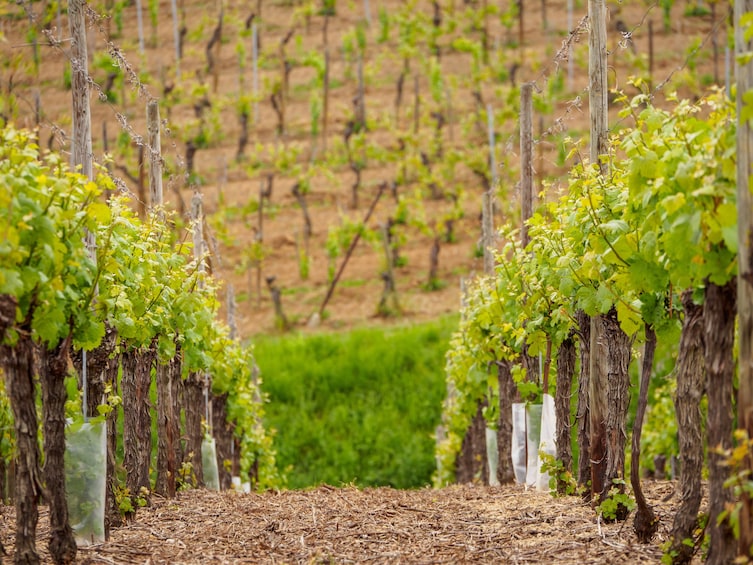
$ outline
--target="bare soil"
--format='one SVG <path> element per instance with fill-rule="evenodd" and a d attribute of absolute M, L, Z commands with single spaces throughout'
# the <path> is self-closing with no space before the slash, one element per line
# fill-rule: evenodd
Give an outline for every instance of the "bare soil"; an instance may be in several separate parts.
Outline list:
<path fill-rule="evenodd" d="M 518 486 L 494 488 L 470 485 L 408 491 L 379 488 L 368 489 L 321 487 L 304 491 L 269 492 L 260 494 L 220 493 L 198 490 L 185 491 L 173 500 L 155 499 L 150 507 L 139 510 L 133 522 L 112 532 L 107 543 L 78 549 L 78 563 L 91 564 L 312 563 L 534 563 L 554 562 L 563 564 L 660 563 L 660 543 L 668 538 L 674 507 L 679 498 L 673 482 L 651 481 L 646 483 L 648 501 L 653 504 L 662 522 L 656 539 L 646 546 L 638 543 L 632 530 L 632 515 L 627 522 L 607 524 L 597 520 L 590 506 L 577 497 L 556 498 Z M 0 539 L 12 557 L 13 511 L 7 507 L 0 511 Z M 47 523 L 43 507 L 37 547 L 47 562 L 46 543 Z"/>
<path fill-rule="evenodd" d="M 113 39 L 152 95 L 161 99 L 165 118 L 164 86 L 177 86 L 185 93 L 170 113 L 170 133 L 163 132 L 163 154 L 174 170 L 165 188 L 170 207 L 180 208 L 177 195 L 188 204 L 193 189 L 183 186 L 185 142 L 180 129 L 194 114 L 191 91 L 203 83 L 221 124 L 220 137 L 196 153 L 196 171 L 201 178 L 213 270 L 223 282 L 234 286 L 238 304 L 237 314 L 241 337 L 276 331 L 271 296 L 263 282 L 259 295 L 253 272 L 242 265 L 254 237 L 255 217 L 237 213 L 258 198 L 259 174 L 234 160 L 239 128 L 236 108 L 239 92 L 237 40 L 244 21 L 256 8 L 256 3 L 225 2 L 224 38 L 216 57 L 220 69 L 216 91 L 206 74 L 205 47 L 217 20 L 220 3 L 183 0 L 187 29 L 181 81 L 175 84 L 170 0 L 158 0 L 157 45 L 150 43 L 152 31 L 144 2 L 145 54 L 137 54 L 135 6 L 127 5 L 123 12 L 123 35 Z M 276 174 L 272 199 L 274 211 L 265 219 L 263 277 L 275 277 L 287 317 L 301 330 L 322 302 L 327 288 L 328 259 L 324 249 L 329 228 L 362 219 L 379 183 L 395 178 L 395 164 L 371 160 L 363 173 L 364 182 L 358 210 L 348 207 L 354 175 L 344 163 L 312 179 L 309 200 L 313 224 L 309 278 L 300 277 L 298 259 L 303 226 L 300 210 L 290 191 L 297 179 Z M 631 95 L 637 92 L 627 80 L 648 66 L 649 21 L 655 32 L 654 86 L 668 79 L 663 91 L 677 90 L 681 96 L 697 96 L 713 76 L 711 17 L 684 17 L 690 2 L 674 2 L 668 30 L 663 27 L 660 7 L 642 2 L 609 2 L 610 83 Z M 465 166 L 459 166 L 454 182 L 464 185 L 464 217 L 457 222 L 455 242 L 441 245 L 439 268 L 440 290 L 426 291 L 432 236 L 415 227 L 405 228 L 402 254 L 408 262 L 395 273 L 403 320 L 422 321 L 459 309 L 459 280 L 483 269 L 474 251 L 480 236 L 481 183 Z M 276 140 L 276 121 L 265 85 L 279 79 L 279 41 L 296 24 L 296 39 L 288 44 L 287 55 L 296 59 L 298 36 L 303 50 L 323 53 L 323 18 L 297 19 L 298 2 L 263 1 L 260 34 L 265 62 L 260 71 L 260 84 L 266 93 L 259 104 L 259 122 L 250 126 L 248 155 L 256 143 L 264 144 L 268 168 L 274 146 L 297 146 L 305 162 L 310 152 L 310 109 L 312 69 L 297 66 L 291 71 L 286 135 Z M 0 72 L 0 83 L 19 97 L 17 125 L 34 126 L 34 93 L 38 90 L 41 104 L 41 145 L 68 151 L 62 134 L 70 130 L 70 92 L 63 88 L 64 53 L 43 44 L 38 75 L 15 69 L 14 57 L 30 63 L 32 53 L 27 34 L 27 18 L 0 18 L 0 29 L 8 41 L 0 43 L 0 57 L 9 62 Z M 515 45 L 518 35 L 517 21 L 505 29 L 496 15 L 488 18 L 489 37 L 504 70 L 515 71 L 515 82 L 534 81 L 538 90 L 547 91 L 552 77 L 566 72 L 566 61 L 554 61 L 567 31 L 566 0 L 546 1 L 548 29 L 543 30 L 542 2 L 526 2 L 523 50 Z M 394 21 L 388 45 L 377 45 L 379 9 L 395 14 L 404 4 L 397 0 L 382 0 L 371 4 L 372 27 L 367 32 L 365 105 L 368 119 L 380 124 L 367 135 L 367 142 L 395 151 L 398 133 L 412 130 L 413 76 L 408 78 L 399 122 L 393 119 L 397 77 L 402 67 Z M 534 118 L 537 182 L 545 178 L 554 184 L 549 194 L 556 195 L 572 163 L 560 163 L 561 137 L 540 133 L 565 129 L 575 140 L 588 137 L 587 43 L 585 34 L 574 48 L 574 82 L 553 106 Z M 377 317 L 384 264 L 381 244 L 360 243 L 329 306 L 322 328 L 331 329 L 395 321 Z M 328 26 L 332 82 L 327 151 L 343 152 L 342 138 L 356 92 L 355 69 L 344 60 L 343 39 L 364 16 L 362 2 L 340 2 Z M 116 91 L 120 101 L 112 105 L 99 102 L 94 91 L 92 104 L 94 152 L 101 161 L 103 149 L 102 125 L 107 123 L 109 147 L 117 166 L 115 170 L 136 197 L 136 188 L 119 166 L 137 175 L 134 149 L 124 153 L 116 141 L 120 113 L 137 134 L 145 137 L 145 98 L 129 85 Z M 467 80 L 471 63 L 470 54 L 453 51 L 444 37 L 441 64 L 443 81 L 457 85 L 443 138 L 447 146 L 487 145 L 484 131 L 461 135 L 460 119 L 476 110 Z M 507 156 L 510 164 L 500 167 L 500 221 L 516 211 L 517 116 L 497 120 L 498 161 Z M 89 28 L 90 71 L 95 82 L 105 84 L 105 73 L 94 64 L 105 49 L 104 27 L 115 32 L 115 23 L 102 21 Z M 420 75 L 423 146 L 430 135 L 432 102 L 420 55 L 411 64 Z M 482 86 L 484 99 L 500 116 L 507 110 L 505 96 L 511 82 L 488 79 Z M 367 227 L 376 229 L 396 212 L 394 200 L 384 197 Z M 446 200 L 426 201 L 426 222 L 438 222 L 451 206 Z M 716 44 L 721 50 L 715 74 L 723 80 L 725 24 L 717 28 Z M 251 89 L 250 39 L 246 37 L 246 89 Z M 574 26 L 586 15 L 587 3 L 579 2 L 573 18 Z M 465 22 L 452 35 L 478 37 Z M 415 9 L 431 15 L 431 2 L 418 2 Z M 63 14 L 59 36 L 67 37 L 67 22 Z M 399 189 L 409 195 L 416 186 L 412 183 Z M 470 4 L 457 1 L 453 6 L 460 12 Z M 506 10 L 509 2 L 499 2 L 499 9 Z M 618 123 L 615 106 L 611 123 Z M 621 30 L 628 30 L 630 45 Z"/>

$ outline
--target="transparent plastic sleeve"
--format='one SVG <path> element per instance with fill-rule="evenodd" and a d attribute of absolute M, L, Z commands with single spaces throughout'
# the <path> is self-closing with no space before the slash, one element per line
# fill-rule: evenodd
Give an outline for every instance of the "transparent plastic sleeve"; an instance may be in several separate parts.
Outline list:
<path fill-rule="evenodd" d="M 211 490 L 219 490 L 219 478 L 215 440 L 209 436 L 205 436 L 201 446 L 202 462 L 205 487 Z"/>
<path fill-rule="evenodd" d="M 489 486 L 499 486 L 500 484 L 498 477 L 499 455 L 497 433 L 497 431 L 488 427 L 486 429 L 486 450 L 488 463 L 489 479 Z"/>
<path fill-rule="evenodd" d="M 513 428 L 512 443 L 511 447 L 512 451 L 512 460 L 516 483 L 524 484 L 526 480 L 526 409 L 524 403 L 512 403 L 512 418 Z"/>
<path fill-rule="evenodd" d="M 541 420 L 541 432 L 539 444 L 539 451 L 547 454 L 556 457 L 556 446 L 555 442 L 556 432 L 556 416 L 554 398 L 548 394 L 543 394 L 543 406 Z M 549 474 L 541 471 L 541 462 L 539 460 L 536 486 L 539 491 L 549 492 Z"/>
<path fill-rule="evenodd" d="M 83 546 L 105 542 L 105 531 L 104 527 L 107 447 L 106 438 L 106 421 L 94 420 L 88 422 L 80 422 L 69 425 L 66 435 L 65 470 L 66 496 L 70 521 L 77 544 Z"/>
<path fill-rule="evenodd" d="M 537 480 L 539 462 L 538 449 L 540 444 L 542 404 L 528 404 L 526 407 L 526 436 L 527 456 L 526 485 L 535 487 Z"/>

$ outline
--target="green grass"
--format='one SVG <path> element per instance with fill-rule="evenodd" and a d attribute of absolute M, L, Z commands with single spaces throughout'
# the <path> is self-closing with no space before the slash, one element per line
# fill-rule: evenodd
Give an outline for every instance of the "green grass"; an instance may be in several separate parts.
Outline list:
<path fill-rule="evenodd" d="M 369 486 L 386 485 L 401 488 L 415 488 L 430 484 L 434 467 L 434 431 L 440 420 L 444 389 L 444 357 L 450 334 L 457 325 L 455 317 L 428 324 L 389 329 L 360 329 L 347 333 L 258 339 L 255 354 L 262 371 L 263 389 L 271 397 L 266 409 L 265 425 L 278 431 L 275 439 L 280 470 L 286 470 L 289 488 L 301 488 L 320 484 Z"/>

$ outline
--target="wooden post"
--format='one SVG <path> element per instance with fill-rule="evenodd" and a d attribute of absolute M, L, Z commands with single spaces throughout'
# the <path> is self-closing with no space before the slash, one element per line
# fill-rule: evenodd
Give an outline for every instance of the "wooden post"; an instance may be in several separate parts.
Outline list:
<path fill-rule="evenodd" d="M 136 13 L 137 17 L 137 28 L 138 36 L 139 54 L 143 55 L 145 50 L 144 38 L 143 23 L 142 3 L 141 0 L 135 0 Z"/>
<path fill-rule="evenodd" d="M 266 177 L 267 185 L 265 189 L 265 178 L 260 179 L 258 212 L 257 221 L 257 231 L 255 239 L 258 246 L 262 245 L 264 240 L 263 233 L 264 207 L 265 198 L 267 199 L 271 198 L 273 177 L 270 175 Z M 261 257 L 257 256 L 255 259 L 256 277 L 257 307 L 261 307 L 261 284 L 262 270 Z"/>
<path fill-rule="evenodd" d="M 492 190 L 496 189 L 496 187 L 498 180 L 497 168 L 495 154 L 495 122 L 493 108 L 491 104 L 487 104 L 487 121 L 488 131 L 489 153 L 490 181 Z"/>
<path fill-rule="evenodd" d="M 175 496 L 176 490 L 177 463 L 175 443 L 180 436 L 179 422 L 175 415 L 173 391 L 175 387 L 171 360 L 163 362 L 158 360 L 156 370 L 158 447 L 157 452 L 157 478 L 155 490 L 171 498 Z M 163 168 L 161 149 L 159 103 L 155 100 L 150 100 L 146 105 L 149 160 L 149 185 L 150 191 L 149 212 L 151 217 L 158 222 L 164 221 Z"/>
<path fill-rule="evenodd" d="M 358 85 L 357 102 L 355 120 L 359 127 L 357 131 L 366 131 L 365 104 L 365 90 L 363 62 L 363 55 L 359 53 L 357 68 L 357 77 Z"/>
<path fill-rule="evenodd" d="M 590 119 L 590 159 L 592 164 L 598 164 L 602 174 L 606 172 L 606 163 L 601 163 L 599 157 L 607 152 L 608 124 L 606 26 L 606 0 L 589 0 L 588 6 L 590 27 L 589 40 L 589 97 Z M 590 433 L 592 488 L 592 500 L 598 504 L 605 489 L 607 446 L 605 423 L 607 408 L 607 397 L 608 380 L 606 369 L 603 365 L 606 354 L 603 336 L 603 316 L 597 315 L 591 318 L 589 373 Z"/>
<path fill-rule="evenodd" d="M 204 256 L 203 219 L 203 197 L 197 190 L 192 197 L 191 206 L 191 218 L 193 222 L 193 249 L 194 259 L 199 262 L 197 271 L 200 275 L 197 286 L 200 288 L 204 287 L 203 275 L 205 271 Z"/>
<path fill-rule="evenodd" d="M 546 0 L 541 0 L 542 16 L 542 31 L 546 32 L 548 29 L 547 9 Z"/>
<path fill-rule="evenodd" d="M 495 245 L 494 220 L 494 202 L 497 183 L 495 150 L 494 116 L 492 106 L 487 106 L 490 171 L 491 182 L 489 189 L 485 191 L 482 197 L 482 233 L 483 255 L 484 273 L 488 276 L 494 275 L 494 260 L 493 249 Z"/>
<path fill-rule="evenodd" d="M 255 20 L 252 24 L 252 84 L 253 98 L 253 106 L 254 124 L 258 129 L 259 115 L 259 105 L 258 101 L 259 87 L 258 58 L 258 27 Z"/>
<path fill-rule="evenodd" d="M 737 113 L 739 122 L 737 128 L 737 160 L 738 254 L 737 305 L 739 321 L 739 380 L 738 403 L 738 426 L 746 432 L 749 439 L 753 437 L 753 270 L 751 246 L 753 242 L 753 201 L 750 190 L 750 180 L 753 167 L 753 130 L 749 120 L 739 120 L 743 106 L 743 97 L 753 90 L 753 63 L 740 64 L 740 57 L 753 49 L 753 42 L 745 41 L 744 32 L 740 22 L 753 11 L 753 0 L 735 0 L 734 10 L 737 94 Z M 749 558 L 753 556 L 753 498 L 748 494 L 743 494 L 742 499 L 743 506 L 740 515 L 740 527 L 739 554 Z M 753 453 L 748 452 L 745 465 L 749 472 L 753 472 Z"/>
<path fill-rule="evenodd" d="M 494 260 L 493 249 L 495 244 L 494 223 L 494 195 L 493 190 L 488 190 L 483 193 L 482 200 L 482 233 L 483 255 L 484 273 L 491 277 L 494 273 Z"/>
<path fill-rule="evenodd" d="M 572 93 L 574 86 L 574 51 L 573 42 L 570 42 L 568 49 L 568 61 L 567 66 L 568 88 Z M 567 32 L 569 33 L 573 31 L 573 20 L 574 0 L 567 0 Z"/>
<path fill-rule="evenodd" d="M 179 17 L 177 6 L 177 0 L 171 0 L 171 11 L 173 26 L 173 33 L 175 53 L 175 64 L 176 78 L 179 82 L 181 78 L 180 64 L 181 54 L 181 43 Z"/>
<path fill-rule="evenodd" d="M 156 100 L 151 100 L 147 105 L 147 128 L 148 136 L 150 173 L 149 177 L 150 197 L 150 211 L 153 213 L 164 205 L 163 189 L 161 145 L 160 130 L 160 120 L 159 105 Z M 162 212 L 159 213 L 160 218 L 164 218 Z"/>
<path fill-rule="evenodd" d="M 607 76 L 606 7 L 605 0 L 589 0 L 589 20 L 590 24 L 589 43 L 589 92 L 590 126 L 591 141 L 590 146 L 590 158 L 591 164 L 598 164 L 602 175 L 607 172 L 606 163 L 600 161 L 600 156 L 605 155 L 608 149 L 608 103 Z"/>
<path fill-rule="evenodd" d="M 714 83 L 718 85 L 719 83 L 719 43 L 717 37 L 716 14 L 716 8 L 717 2 L 713 1 L 710 4 L 712 28 L 712 38 L 713 60 L 713 69 Z"/>
<path fill-rule="evenodd" d="M 80 0 L 71 0 L 69 8 L 69 22 L 72 37 L 71 54 L 72 74 L 71 78 L 73 127 L 72 160 L 73 165 L 81 167 L 81 173 L 91 179 L 93 174 L 92 165 L 92 147 L 90 99 L 88 77 L 88 63 L 84 9 L 84 3 Z"/>
<path fill-rule="evenodd" d="M 229 336 L 231 340 L 235 340 L 238 334 L 236 318 L 236 306 L 234 288 L 232 284 L 228 284 L 227 291 L 227 321 L 229 329 Z"/>
<path fill-rule="evenodd" d="M 199 487 L 204 485 L 204 477 L 201 453 L 202 439 L 204 435 L 202 427 L 202 417 L 208 426 L 211 420 L 208 414 L 209 408 L 208 396 L 206 392 L 208 388 L 208 378 L 200 372 L 191 372 L 185 382 L 184 404 L 187 442 L 186 441 L 187 452 L 192 453 L 191 461 Z M 193 223 L 193 252 L 194 258 L 198 263 L 197 271 L 198 275 L 197 288 L 203 290 L 205 269 L 204 260 L 203 216 L 203 205 L 201 193 L 195 191 L 191 201 L 191 219 Z"/>
<path fill-rule="evenodd" d="M 524 9 L 523 0 L 516 0 L 517 5 L 518 9 L 518 18 L 519 30 L 518 28 L 519 36 L 518 38 L 519 42 L 519 48 L 521 51 L 521 67 L 522 65 L 523 57 L 524 29 Z"/>
<path fill-rule="evenodd" d="M 325 156 L 327 148 L 328 122 L 329 106 L 329 95 L 330 85 L 329 81 L 330 71 L 330 58 L 329 49 L 325 47 L 324 60 L 323 93 L 322 124 L 321 128 L 322 146 L 322 155 Z"/>
<path fill-rule="evenodd" d="M 419 80 L 418 73 L 414 77 L 414 134 L 417 135 L 419 129 L 420 107 L 420 101 Z"/>
<path fill-rule="evenodd" d="M 520 117 L 520 150 L 521 172 L 520 188 L 521 194 L 521 244 L 525 249 L 530 241 L 526 222 L 531 218 L 533 210 L 533 152 L 532 129 L 532 116 L 533 112 L 532 101 L 532 83 L 526 83 L 521 86 Z"/>
<path fill-rule="evenodd" d="M 650 19 L 648 23 L 648 31 L 649 55 L 648 53 L 649 61 L 649 87 L 653 88 L 654 59 L 654 39 L 653 20 Z"/>

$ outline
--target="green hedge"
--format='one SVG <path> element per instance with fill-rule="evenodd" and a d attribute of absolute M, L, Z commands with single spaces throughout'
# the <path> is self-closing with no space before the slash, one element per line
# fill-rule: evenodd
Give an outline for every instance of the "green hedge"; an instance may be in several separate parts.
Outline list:
<path fill-rule="evenodd" d="M 429 485 L 435 467 L 434 450 L 434 434 L 441 417 L 441 405 L 445 394 L 444 373 L 444 357 L 451 331 L 458 324 L 455 317 L 426 324 L 388 329 L 361 329 L 346 333 L 257 339 L 255 349 L 256 360 L 262 371 L 263 389 L 271 398 L 266 408 L 265 426 L 277 430 L 275 440 L 279 467 L 287 475 L 289 488 L 300 488 L 325 483 L 338 486 L 352 483 L 359 486 L 389 485 L 398 488 L 413 488 Z"/>

